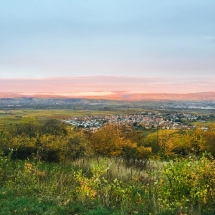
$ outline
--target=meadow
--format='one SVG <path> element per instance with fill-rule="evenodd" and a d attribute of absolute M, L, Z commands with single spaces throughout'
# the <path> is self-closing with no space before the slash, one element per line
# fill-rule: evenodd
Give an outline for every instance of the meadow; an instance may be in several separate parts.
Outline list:
<path fill-rule="evenodd" d="M 11 159 L 1 155 L 0 170 L 1 175 L 0 180 L 1 184 L 0 195 L 1 200 L 0 205 L 0 213 L 4 215 L 11 214 L 66 214 L 113 215 L 137 214 L 142 215 L 173 215 L 178 214 L 201 215 L 210 215 L 214 214 L 214 187 L 215 183 L 214 172 L 214 160 L 206 154 L 199 158 L 180 159 L 173 162 L 155 162 L 143 170 L 125 167 L 119 160 L 111 158 L 81 159 L 68 163 L 51 163 L 28 159 L 23 161 Z"/>
<path fill-rule="evenodd" d="M 2 128 L 7 127 L 14 123 L 19 123 L 21 122 L 23 118 L 27 118 L 31 117 L 35 118 L 40 121 L 44 121 L 50 119 L 66 119 L 70 117 L 80 117 L 84 116 L 103 115 L 110 115 L 119 113 L 119 111 L 115 110 L 116 111 L 112 111 L 104 110 L 106 111 L 92 110 L 81 110 L 61 109 L 43 109 L 39 110 L 35 109 L 21 109 L 17 110 L 10 110 L 4 111 L 6 110 L 0 110 L 0 129 L 4 129 Z"/>
<path fill-rule="evenodd" d="M 58 120 L 72 116 L 98 115 L 105 115 L 117 113 L 112 111 L 52 110 L 40 110 L 24 109 L 26 110 L 1 111 L 0 150 L 0 199 L 0 214 L 89 214 L 93 215 L 100 214 L 125 215 L 123 214 L 162 215 L 186 214 L 191 215 L 211 215 L 215 213 L 215 159 L 215 130 L 213 125 L 209 124 L 209 131 L 198 129 L 191 131 L 169 130 L 136 130 L 133 126 L 113 125 L 106 125 L 93 133 L 79 129 L 74 129 Z"/>

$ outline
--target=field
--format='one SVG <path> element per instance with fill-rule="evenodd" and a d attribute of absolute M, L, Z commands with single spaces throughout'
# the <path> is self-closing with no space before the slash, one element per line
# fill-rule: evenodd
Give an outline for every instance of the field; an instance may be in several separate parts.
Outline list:
<path fill-rule="evenodd" d="M 39 163 L 35 161 L 10 161 L 5 157 L 1 157 L 0 169 L 1 175 L 0 180 L 1 184 L 0 195 L 1 200 L 0 205 L 0 212 L 2 215 L 13 214 L 53 214 L 100 215 L 128 215 L 132 214 L 145 215 L 173 215 L 177 214 L 198 215 L 213 215 L 214 213 L 214 161 L 211 161 L 204 157 L 199 160 L 192 159 L 182 160 L 172 163 L 159 162 L 155 167 L 149 166 L 146 171 L 138 171 L 132 168 L 126 168 L 115 160 L 106 159 L 94 160 L 80 160 L 70 164 L 63 164 Z M 193 177 L 193 171 L 195 171 L 195 177 Z M 171 181 L 167 180 L 171 176 Z M 204 189 L 208 186 L 208 191 Z M 199 184 L 198 188 L 195 187 Z"/>
<path fill-rule="evenodd" d="M 79 129 L 68 129 L 68 125 L 54 119 L 62 119 L 90 115 L 105 115 L 133 113 L 138 109 L 132 108 L 128 110 L 118 108 L 114 110 L 70 110 L 66 109 L 60 110 L 41 110 L 29 109 L 1 111 L 0 116 L 1 129 L 0 136 L 0 199 L 0 214 L 73 214 L 80 215 L 84 214 L 99 215 L 128 215 L 132 214 L 147 215 L 173 215 L 180 214 L 195 215 L 214 215 L 215 183 L 214 173 L 215 169 L 214 130 L 210 129 L 206 131 L 199 129 L 189 131 L 152 129 L 146 130 L 142 127 L 132 127 L 114 124 L 107 124 L 94 132 L 86 131 Z M 16 122 L 20 126 L 13 126 Z M 29 119 L 21 121 L 24 117 Z"/>
<path fill-rule="evenodd" d="M 50 110 L 46 110 L 28 109 L 22 109 L 18 110 L 10 110 L 6 111 L 0 110 L 0 129 L 8 128 L 7 127 L 14 123 L 18 123 L 23 119 L 21 118 L 31 117 L 35 118 L 41 121 L 54 118 L 57 119 L 66 119 L 70 117 L 77 117 L 93 115 L 110 115 L 120 113 L 117 111 L 109 111 L 89 110 L 74 110 L 60 109 L 53 110 L 55 109 Z"/>
<path fill-rule="evenodd" d="M 0 130 L 6 128 L 10 126 L 10 124 L 19 123 L 23 118 L 30 117 L 36 118 L 37 120 L 41 121 L 49 119 L 66 119 L 70 117 L 94 116 L 99 115 L 108 116 L 106 115 L 121 114 L 121 115 L 128 114 L 134 114 L 138 112 L 145 111 L 150 111 L 137 107 L 128 108 L 120 107 L 117 106 L 110 110 L 84 110 L 64 109 L 28 109 L 10 110 L 4 111 L 6 110 L 0 110 Z M 156 112 L 158 111 L 153 111 Z"/>

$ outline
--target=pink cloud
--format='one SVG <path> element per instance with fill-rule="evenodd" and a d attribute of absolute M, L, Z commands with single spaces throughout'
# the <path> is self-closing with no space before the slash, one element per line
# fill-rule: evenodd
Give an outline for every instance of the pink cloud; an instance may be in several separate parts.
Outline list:
<path fill-rule="evenodd" d="M 28 94 L 49 93 L 63 95 L 73 95 L 90 94 L 95 95 L 96 92 L 101 95 L 104 94 L 109 94 L 122 92 L 143 93 L 187 93 L 204 92 L 215 91 L 215 85 L 214 87 L 215 79 L 174 79 L 154 78 L 132 77 L 125 77 L 103 76 L 86 76 L 84 77 L 61 77 L 33 79 L 0 79 L 0 92 L 21 93 Z"/>

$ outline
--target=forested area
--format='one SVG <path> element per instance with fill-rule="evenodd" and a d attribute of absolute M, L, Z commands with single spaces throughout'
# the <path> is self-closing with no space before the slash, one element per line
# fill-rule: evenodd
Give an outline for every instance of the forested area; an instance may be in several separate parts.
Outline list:
<path fill-rule="evenodd" d="M 21 123 L 12 125 L 0 133 L 0 149 L 1 153 L 0 168 L 0 194 L 2 201 L 0 202 L 1 214 L 135 214 L 215 214 L 215 200 L 215 146 L 215 127 L 211 126 L 207 131 L 200 129 L 183 131 L 175 130 L 156 130 L 152 133 L 147 135 L 131 126 L 114 124 L 108 124 L 93 132 L 71 127 L 60 121 L 53 119 L 44 122 L 40 122 L 32 118 L 25 118 Z"/>

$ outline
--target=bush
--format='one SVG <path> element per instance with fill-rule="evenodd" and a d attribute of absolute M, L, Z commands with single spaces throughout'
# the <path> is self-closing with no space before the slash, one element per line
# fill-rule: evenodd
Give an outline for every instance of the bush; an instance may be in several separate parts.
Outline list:
<path fill-rule="evenodd" d="M 158 198 L 159 205 L 162 210 L 166 210 L 167 208 L 174 213 L 178 212 L 188 214 L 201 214 L 207 211 L 213 211 L 215 207 L 215 174 L 214 176 L 215 168 L 215 161 L 213 160 L 205 154 L 199 159 L 191 157 L 188 159 L 178 159 L 174 162 L 172 161 L 167 164 L 162 171 L 162 176 L 158 182 L 157 180 Z"/>

